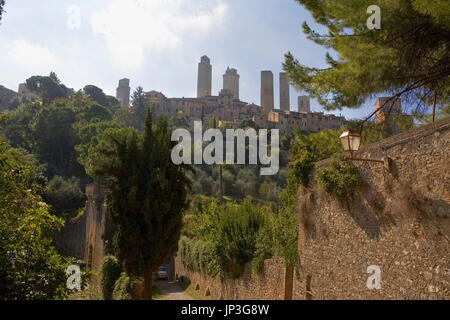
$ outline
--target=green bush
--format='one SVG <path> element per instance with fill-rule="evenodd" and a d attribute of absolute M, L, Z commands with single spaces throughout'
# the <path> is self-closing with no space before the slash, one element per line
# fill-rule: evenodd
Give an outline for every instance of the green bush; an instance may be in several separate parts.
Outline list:
<path fill-rule="evenodd" d="M 132 300 L 133 298 L 133 287 L 132 282 L 129 276 L 124 272 L 122 272 L 119 278 L 116 282 L 114 287 L 113 294 L 112 296 L 113 300 Z"/>
<path fill-rule="evenodd" d="M 116 281 L 118 280 L 121 275 L 122 271 L 122 267 L 120 263 L 115 256 L 106 256 L 103 261 L 102 265 L 101 274 L 101 284 L 103 296 L 103 300 L 112 300 L 113 296 L 113 293 Z"/>
<path fill-rule="evenodd" d="M 64 221 L 48 212 L 48 207 L 41 199 L 39 195 L 41 188 L 38 184 L 40 171 L 35 158 L 21 149 L 11 148 L 0 136 L 0 300 L 53 300 L 66 299 L 71 292 L 67 287 L 68 275 L 65 271 L 68 266 L 77 263 L 74 259 L 70 259 L 60 255 L 54 246 L 53 242 L 55 233 L 61 230 Z"/>
<path fill-rule="evenodd" d="M 181 237 L 179 244 L 179 250 L 181 259 L 186 267 L 194 271 L 205 273 L 209 272 L 209 265 L 212 259 L 211 255 L 213 248 L 212 243 L 201 239 L 192 239 L 185 237 Z"/>
<path fill-rule="evenodd" d="M 352 162 L 347 161 L 340 159 L 333 159 L 328 168 L 324 167 L 318 168 L 316 172 L 315 177 L 322 189 L 329 194 L 334 195 L 342 199 L 347 199 L 353 191 L 362 185 L 362 181 L 358 170 Z"/>
<path fill-rule="evenodd" d="M 79 209 L 85 205 L 85 196 L 81 190 L 79 181 L 77 178 L 73 177 L 67 180 L 59 176 L 54 176 L 50 181 L 48 187 L 49 190 L 45 196 L 46 202 L 51 205 L 55 215 L 66 218 L 71 218 L 75 217 Z"/>
<path fill-rule="evenodd" d="M 213 240 L 215 260 L 212 261 L 211 266 L 215 274 L 219 273 L 222 277 L 227 273 L 235 277 L 239 276 L 243 270 L 243 266 L 254 259 L 257 249 L 257 241 L 261 231 L 267 225 L 267 219 L 264 215 L 260 206 L 245 201 L 242 205 L 232 204 L 228 204 L 220 208 L 219 214 L 215 216 L 214 229 L 214 238 Z"/>
<path fill-rule="evenodd" d="M 198 218 L 196 228 L 190 233 L 191 239 L 185 236 L 180 239 L 179 246 L 180 257 L 185 266 L 194 271 L 207 273 L 215 278 L 219 273 L 222 278 L 227 274 L 236 277 L 242 274 L 245 264 L 252 262 L 257 256 L 260 261 L 272 257 L 271 228 L 264 207 L 247 201 L 241 204 L 229 203 L 221 206 L 211 203 Z M 261 270 L 258 266 L 256 269 Z"/>

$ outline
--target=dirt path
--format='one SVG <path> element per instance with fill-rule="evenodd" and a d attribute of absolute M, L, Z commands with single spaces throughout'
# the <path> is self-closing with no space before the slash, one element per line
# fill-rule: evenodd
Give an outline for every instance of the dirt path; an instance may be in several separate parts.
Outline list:
<path fill-rule="evenodd" d="M 161 294 L 164 296 L 160 299 L 167 300 L 193 300 L 193 298 L 184 293 L 184 290 L 179 286 L 178 282 L 160 281 L 155 281 L 154 285 L 158 287 L 161 291 Z"/>

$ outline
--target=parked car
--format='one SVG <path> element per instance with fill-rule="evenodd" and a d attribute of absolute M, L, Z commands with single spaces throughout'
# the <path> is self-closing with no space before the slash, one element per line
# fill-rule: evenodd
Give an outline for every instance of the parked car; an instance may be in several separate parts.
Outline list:
<path fill-rule="evenodd" d="M 164 266 L 162 266 L 158 269 L 157 274 L 157 279 L 160 280 L 167 280 L 169 279 L 168 268 Z"/>

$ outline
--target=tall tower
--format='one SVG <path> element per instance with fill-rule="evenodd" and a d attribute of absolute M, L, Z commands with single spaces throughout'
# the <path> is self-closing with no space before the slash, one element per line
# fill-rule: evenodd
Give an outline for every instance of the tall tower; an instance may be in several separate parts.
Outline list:
<path fill-rule="evenodd" d="M 233 96 L 233 99 L 239 99 L 239 82 L 240 76 L 237 72 L 237 70 L 233 68 L 231 69 L 228 67 L 224 75 L 223 76 L 223 89 L 230 90 Z"/>
<path fill-rule="evenodd" d="M 212 85 L 212 67 L 210 63 L 210 60 L 206 55 L 201 57 L 201 61 L 198 66 L 198 82 L 197 97 L 200 98 L 211 95 Z"/>
<path fill-rule="evenodd" d="M 31 93 L 26 86 L 26 83 L 21 83 L 20 85 L 19 83 L 18 94 L 21 95 L 26 95 L 30 93 Z"/>
<path fill-rule="evenodd" d="M 267 113 L 267 114 L 274 109 L 274 92 L 273 73 L 270 71 L 262 71 L 261 74 L 261 105 L 263 108 L 265 113 Z"/>
<path fill-rule="evenodd" d="M 387 120 L 392 120 L 394 117 L 394 115 L 402 114 L 402 106 L 401 99 L 395 98 L 382 97 L 377 99 L 375 103 L 376 119 L 376 123 L 382 123 Z"/>
<path fill-rule="evenodd" d="M 289 111 L 290 109 L 290 99 L 289 84 L 287 78 L 287 76 L 285 72 L 281 72 L 280 75 L 280 109 L 282 110 Z"/>
<path fill-rule="evenodd" d="M 311 112 L 310 105 L 310 97 L 306 96 L 299 96 L 298 99 L 298 112 L 304 112 L 308 113 Z"/>
<path fill-rule="evenodd" d="M 130 85 L 130 80 L 126 78 L 119 80 L 119 85 L 116 92 L 116 97 L 120 102 L 122 107 L 124 107 L 129 106 L 130 100 L 130 90 L 131 92 Z"/>

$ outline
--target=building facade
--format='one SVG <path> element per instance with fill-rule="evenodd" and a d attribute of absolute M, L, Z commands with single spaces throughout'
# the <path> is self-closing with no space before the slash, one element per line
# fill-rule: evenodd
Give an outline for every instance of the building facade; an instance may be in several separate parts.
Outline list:
<path fill-rule="evenodd" d="M 223 89 L 225 90 L 229 90 L 233 96 L 233 98 L 239 100 L 239 81 L 240 77 L 236 69 L 233 68 L 231 69 L 228 67 L 224 75 L 223 76 Z"/>
<path fill-rule="evenodd" d="M 304 132 L 317 132 L 328 129 L 337 129 L 346 124 L 345 118 L 333 115 L 329 115 L 310 111 L 310 98 L 305 96 L 299 97 L 299 112 L 290 111 L 290 104 L 289 85 L 286 73 L 280 73 L 280 109 L 274 109 L 274 88 L 273 73 L 269 71 L 261 71 L 261 106 L 254 104 L 250 104 L 239 99 L 239 81 L 240 77 L 236 69 L 228 67 L 223 77 L 223 89 L 216 95 L 211 95 L 211 72 L 212 68 L 208 56 L 203 56 L 199 65 L 198 84 L 198 98 L 183 97 L 179 98 L 169 98 L 162 93 L 154 90 L 147 93 L 147 97 L 152 104 L 152 108 L 155 118 L 163 115 L 169 117 L 177 115 L 186 115 L 190 121 L 208 121 L 213 118 L 217 119 L 220 123 L 226 123 L 233 127 L 240 126 L 243 121 L 250 121 L 260 128 L 278 128 L 282 134 L 290 133 L 297 129 Z"/>
<path fill-rule="evenodd" d="M 122 107 L 124 107 L 129 106 L 130 100 L 130 94 L 131 90 L 130 85 L 130 80 L 125 78 L 120 80 L 119 81 L 119 85 L 116 92 L 116 97 L 120 102 Z"/>
<path fill-rule="evenodd" d="M 266 114 L 267 114 L 272 110 L 274 109 L 274 84 L 273 73 L 270 71 L 262 71 L 261 74 L 261 105 L 263 108 Z"/>
<path fill-rule="evenodd" d="M 286 72 L 285 74 L 283 71 L 279 76 L 280 86 L 280 109 L 286 111 L 290 111 L 290 90 Z"/>
<path fill-rule="evenodd" d="M 210 63 L 210 60 L 206 55 L 201 57 L 201 61 L 198 66 L 198 70 L 197 93 L 197 98 L 203 98 L 211 95 L 212 85 L 212 67 Z"/>

